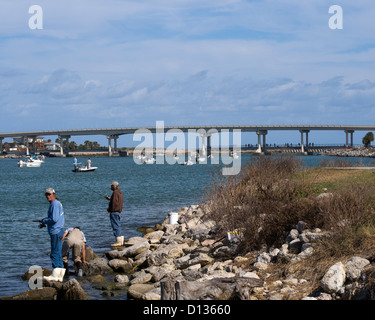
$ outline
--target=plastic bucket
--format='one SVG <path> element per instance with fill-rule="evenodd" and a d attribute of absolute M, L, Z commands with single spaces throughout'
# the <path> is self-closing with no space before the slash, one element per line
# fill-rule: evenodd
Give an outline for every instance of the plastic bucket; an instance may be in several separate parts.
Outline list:
<path fill-rule="evenodd" d="M 170 212 L 169 215 L 169 224 L 177 224 L 178 222 L 178 213 L 176 212 Z"/>

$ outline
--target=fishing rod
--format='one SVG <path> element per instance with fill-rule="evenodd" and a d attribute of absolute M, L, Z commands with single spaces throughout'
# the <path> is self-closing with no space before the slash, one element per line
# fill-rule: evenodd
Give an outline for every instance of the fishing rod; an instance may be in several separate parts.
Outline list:
<path fill-rule="evenodd" d="M 83 186 L 93 192 L 101 196 L 102 197 L 106 198 L 107 196 L 108 195 L 104 195 L 100 193 L 88 186 L 83 184 L 78 181 L 74 181 L 76 182 L 82 186 Z"/>

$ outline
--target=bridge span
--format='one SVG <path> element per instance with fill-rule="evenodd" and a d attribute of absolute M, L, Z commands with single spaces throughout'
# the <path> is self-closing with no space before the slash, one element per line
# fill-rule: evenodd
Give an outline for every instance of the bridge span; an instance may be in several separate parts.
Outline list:
<path fill-rule="evenodd" d="M 299 131 L 301 136 L 301 152 L 306 152 L 309 144 L 308 139 L 308 135 L 310 131 L 343 131 L 346 135 L 346 146 L 353 146 L 353 133 L 356 131 L 375 131 L 375 126 L 363 125 L 216 125 L 194 126 L 158 126 L 158 124 L 154 127 L 138 127 L 116 128 L 88 129 L 49 130 L 35 131 L 10 132 L 0 133 L 0 154 L 2 151 L 2 143 L 5 138 L 25 137 L 28 145 L 28 140 L 32 138 L 34 149 L 37 136 L 57 136 L 62 142 L 65 138 L 68 146 L 69 139 L 73 136 L 80 136 L 103 135 L 108 139 L 108 155 L 112 156 L 112 140 L 114 140 L 114 150 L 117 151 L 117 139 L 122 135 L 138 133 L 177 132 L 189 132 L 194 131 L 201 135 L 202 141 L 202 147 L 204 154 L 210 147 L 210 138 L 212 134 L 223 132 L 255 132 L 258 136 L 258 147 L 257 152 L 261 152 L 265 151 L 266 145 L 266 136 L 269 131 Z M 64 150 L 61 142 L 61 154 L 68 150 Z M 205 140 L 207 137 L 207 143 Z"/>

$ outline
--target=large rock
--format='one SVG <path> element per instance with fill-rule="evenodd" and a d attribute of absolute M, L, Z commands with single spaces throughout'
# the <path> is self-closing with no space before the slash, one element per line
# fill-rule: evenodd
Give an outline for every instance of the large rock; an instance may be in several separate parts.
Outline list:
<path fill-rule="evenodd" d="M 57 296 L 57 300 L 87 300 L 88 297 L 86 293 L 80 285 L 78 281 L 76 279 L 72 279 L 62 284 L 64 285 L 62 287 L 58 292 Z"/>
<path fill-rule="evenodd" d="M 132 271 L 133 267 L 132 263 L 128 262 L 130 261 L 119 259 L 113 259 L 108 262 L 109 266 L 113 269 L 118 272 L 121 272 L 128 273 Z"/>
<path fill-rule="evenodd" d="M 141 271 L 142 272 L 138 272 L 136 275 L 130 282 L 131 285 L 138 284 L 144 284 L 150 282 L 153 276 L 152 275 L 152 274 Z"/>
<path fill-rule="evenodd" d="M 128 247 L 122 250 L 114 250 L 106 252 L 106 256 L 110 259 L 114 259 L 124 257 L 131 258 L 136 256 L 146 251 L 151 247 L 149 243 L 145 238 L 144 241 L 140 241 L 131 246 Z"/>
<path fill-rule="evenodd" d="M 195 265 L 200 264 L 202 267 L 207 265 L 213 262 L 215 260 L 212 258 L 204 253 L 192 253 L 177 259 L 173 261 L 177 268 L 182 269 Z"/>
<path fill-rule="evenodd" d="M 87 262 L 94 260 L 95 258 L 99 258 L 99 257 L 93 250 L 90 246 L 86 246 L 85 248 L 86 256 L 86 258 L 85 256 Z"/>
<path fill-rule="evenodd" d="M 130 299 L 141 300 L 143 295 L 148 292 L 154 289 L 155 287 L 154 285 L 150 284 L 132 284 L 128 289 L 127 298 Z"/>
<path fill-rule="evenodd" d="M 56 294 L 57 296 L 57 291 L 55 288 L 49 287 L 44 287 L 40 289 L 38 289 L 25 291 L 21 293 L 11 297 L 4 297 L 0 299 L 1 300 L 55 300 Z"/>
<path fill-rule="evenodd" d="M 95 258 L 95 259 L 82 266 L 83 271 L 84 275 L 89 276 L 93 275 L 102 274 L 112 273 L 113 271 L 111 267 L 109 265 L 107 259 L 103 258 Z"/>
<path fill-rule="evenodd" d="M 183 252 L 181 246 L 176 244 L 177 245 L 162 245 L 160 246 L 147 257 L 147 261 L 149 266 L 155 265 L 158 266 L 168 262 L 172 259 L 178 258 L 183 255 Z"/>
<path fill-rule="evenodd" d="M 321 286 L 323 290 L 329 293 L 335 293 L 339 291 L 343 286 L 345 282 L 346 278 L 346 271 L 344 265 L 340 262 L 339 262 L 334 265 L 329 268 L 329 269 L 323 277 L 321 281 Z"/>
<path fill-rule="evenodd" d="M 160 242 L 160 240 L 164 234 L 164 231 L 160 230 L 152 232 L 146 234 L 144 237 L 144 238 L 149 240 L 151 244 L 152 243 L 156 243 Z"/>
<path fill-rule="evenodd" d="M 364 268 L 365 267 L 370 264 L 370 261 L 366 259 L 359 257 L 353 257 L 345 264 L 346 272 L 346 277 L 351 281 L 355 281 L 359 279 L 361 275 Z"/>
<path fill-rule="evenodd" d="M 185 281 L 168 279 L 161 281 L 161 299 L 164 300 L 230 300 L 234 299 L 247 300 L 249 299 L 254 287 L 258 287 L 263 286 L 263 281 L 255 278 L 232 277 L 230 278 L 216 278 L 209 280 L 200 279 L 199 281 Z"/>

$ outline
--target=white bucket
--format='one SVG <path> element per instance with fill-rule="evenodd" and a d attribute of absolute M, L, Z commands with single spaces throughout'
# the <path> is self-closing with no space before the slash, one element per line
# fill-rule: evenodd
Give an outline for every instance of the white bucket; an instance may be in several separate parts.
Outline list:
<path fill-rule="evenodd" d="M 169 215 L 169 224 L 177 224 L 178 222 L 178 213 L 176 212 L 170 212 Z"/>

